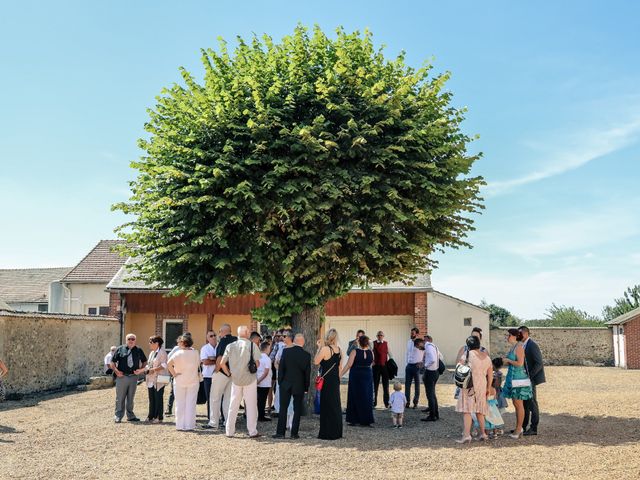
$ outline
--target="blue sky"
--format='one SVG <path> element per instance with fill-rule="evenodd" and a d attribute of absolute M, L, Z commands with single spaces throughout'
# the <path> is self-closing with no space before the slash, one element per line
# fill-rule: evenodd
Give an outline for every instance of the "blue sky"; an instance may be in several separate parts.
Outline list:
<path fill-rule="evenodd" d="M 199 48 L 215 46 L 218 35 L 232 42 L 235 36 L 267 33 L 277 39 L 290 32 L 298 22 L 321 25 L 327 32 L 342 24 L 347 30 L 369 28 L 390 57 L 405 49 L 409 63 L 416 66 L 432 57 L 436 72 L 451 71 L 455 105 L 469 107 L 464 131 L 481 136 L 471 147 L 485 154 L 474 170 L 486 178 L 486 210 L 477 219 L 477 230 L 469 237 L 474 249 L 453 251 L 437 256 L 441 267 L 433 273 L 434 288 L 476 303 L 483 299 L 502 305 L 523 318 L 540 318 L 551 303 L 573 305 L 596 315 L 628 286 L 640 283 L 640 187 L 640 7 L 629 1 L 498 2 L 403 2 L 347 1 L 300 2 L 156 1 L 124 2 L 12 2 L 4 5 L 0 23 L 0 202 L 4 229 L 0 238 L 0 268 L 74 265 L 99 239 L 114 238 L 113 228 L 125 220 L 109 206 L 127 198 L 128 181 L 134 177 L 128 163 L 141 155 L 135 141 L 142 136 L 147 113 L 162 88 L 180 80 L 178 66 L 199 73 Z"/>

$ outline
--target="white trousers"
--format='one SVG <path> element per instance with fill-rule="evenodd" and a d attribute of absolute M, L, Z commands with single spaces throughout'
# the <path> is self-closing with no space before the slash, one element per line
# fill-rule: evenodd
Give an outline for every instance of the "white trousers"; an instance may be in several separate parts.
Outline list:
<path fill-rule="evenodd" d="M 196 409 L 199 386 L 197 383 L 192 385 L 180 386 L 174 380 L 175 413 L 176 430 L 193 430 L 196 426 Z"/>
<path fill-rule="evenodd" d="M 210 394 L 210 418 L 209 425 L 217 430 L 218 427 L 221 413 L 221 404 L 224 412 L 228 412 L 231 399 L 231 378 L 226 376 L 222 372 L 217 372 L 212 376 L 212 380 Z"/>
<path fill-rule="evenodd" d="M 247 429 L 250 436 L 255 436 L 257 433 L 257 418 L 258 414 L 257 407 L 257 383 L 255 379 L 252 383 L 246 386 L 239 386 L 232 383 L 231 392 L 231 400 L 227 416 L 226 425 L 226 436 L 233 436 L 235 433 L 235 424 L 241 400 L 244 399 L 245 411 L 247 419 Z"/>

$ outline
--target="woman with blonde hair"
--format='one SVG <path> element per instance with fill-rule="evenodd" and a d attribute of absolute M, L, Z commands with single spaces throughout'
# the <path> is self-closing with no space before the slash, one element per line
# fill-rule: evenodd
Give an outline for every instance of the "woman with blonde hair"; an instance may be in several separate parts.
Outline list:
<path fill-rule="evenodd" d="M 339 344 L 337 332 L 334 328 L 327 331 L 324 340 L 317 340 L 318 350 L 314 359 L 314 364 L 320 366 L 319 374 L 323 377 L 323 384 L 320 394 L 320 429 L 318 439 L 333 440 L 341 438 L 343 433 L 342 412 L 340 397 L 340 379 L 339 372 L 343 354 Z"/>

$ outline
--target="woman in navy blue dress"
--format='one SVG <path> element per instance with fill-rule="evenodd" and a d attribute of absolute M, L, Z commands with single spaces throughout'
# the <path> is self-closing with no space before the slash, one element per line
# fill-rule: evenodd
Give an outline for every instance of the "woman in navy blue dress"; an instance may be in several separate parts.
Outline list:
<path fill-rule="evenodd" d="M 374 358 L 373 353 L 370 349 L 369 344 L 369 338 L 363 335 L 358 340 L 359 346 L 350 353 L 348 361 L 340 374 L 340 377 L 350 370 L 348 386 L 346 421 L 350 425 L 373 426 L 374 421 L 373 410 L 373 384 L 372 365 Z"/>

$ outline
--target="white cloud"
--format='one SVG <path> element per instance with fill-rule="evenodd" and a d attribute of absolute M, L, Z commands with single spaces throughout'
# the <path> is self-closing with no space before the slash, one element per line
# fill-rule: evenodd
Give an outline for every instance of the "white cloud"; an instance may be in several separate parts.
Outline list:
<path fill-rule="evenodd" d="M 520 186 L 565 173 L 580 167 L 592 161 L 612 153 L 628 146 L 640 139 L 640 118 L 636 116 L 623 123 L 584 129 L 564 136 L 566 142 L 551 148 L 547 147 L 548 139 L 528 143 L 529 148 L 540 151 L 542 158 L 537 162 L 538 168 L 527 174 L 513 179 L 491 182 L 483 189 L 483 193 L 487 198 L 509 192 Z"/>

